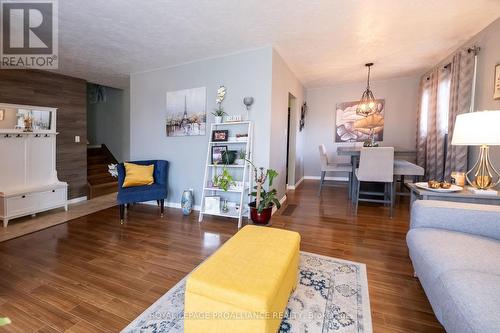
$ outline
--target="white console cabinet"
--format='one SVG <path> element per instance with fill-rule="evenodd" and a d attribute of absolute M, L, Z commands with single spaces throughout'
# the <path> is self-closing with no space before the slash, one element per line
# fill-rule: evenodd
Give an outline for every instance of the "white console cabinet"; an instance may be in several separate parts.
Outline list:
<path fill-rule="evenodd" d="M 67 208 L 67 183 L 58 181 L 56 166 L 56 109 L 52 108 L 9 104 L 0 104 L 0 217 L 5 228 L 11 219 L 61 207 Z M 32 124 L 32 130 L 27 132 L 22 117 L 30 117 Z"/>

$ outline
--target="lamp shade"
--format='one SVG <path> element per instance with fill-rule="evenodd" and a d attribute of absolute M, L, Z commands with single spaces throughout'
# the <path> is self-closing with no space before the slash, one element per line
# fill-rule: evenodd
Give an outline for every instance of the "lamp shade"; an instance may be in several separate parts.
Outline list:
<path fill-rule="evenodd" d="M 452 145 L 462 145 L 477 146 L 486 145 L 490 146 L 495 145 L 500 145 L 500 110 L 493 111 L 480 111 L 457 115 L 452 140 Z"/>

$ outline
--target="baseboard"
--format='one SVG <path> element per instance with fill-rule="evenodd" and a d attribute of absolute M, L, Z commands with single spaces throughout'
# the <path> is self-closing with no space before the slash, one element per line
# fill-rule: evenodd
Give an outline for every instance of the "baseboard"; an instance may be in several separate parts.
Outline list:
<path fill-rule="evenodd" d="M 180 209 L 182 208 L 181 204 L 180 203 L 170 202 L 164 202 L 165 207 Z M 139 202 L 143 204 L 158 206 L 156 201 L 148 201 L 146 202 Z M 193 210 L 198 211 L 202 210 L 200 205 L 195 205 L 194 207 L 193 205 Z"/>
<path fill-rule="evenodd" d="M 84 197 L 80 197 L 67 200 L 67 204 L 70 205 L 85 201 L 87 201 L 87 196 L 82 196 Z"/>
<path fill-rule="evenodd" d="M 298 188 L 303 181 L 304 179 L 304 177 L 301 177 L 298 182 L 297 182 L 293 185 L 287 185 L 287 190 L 294 190 Z"/>
<path fill-rule="evenodd" d="M 325 177 L 325 180 L 336 181 L 344 181 L 346 182 L 350 179 L 347 177 Z M 304 176 L 303 178 L 306 180 L 319 180 L 321 179 L 320 176 Z"/>

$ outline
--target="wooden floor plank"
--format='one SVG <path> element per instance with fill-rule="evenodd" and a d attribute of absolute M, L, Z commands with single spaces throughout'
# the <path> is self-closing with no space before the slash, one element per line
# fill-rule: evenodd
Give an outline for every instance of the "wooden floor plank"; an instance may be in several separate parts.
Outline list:
<path fill-rule="evenodd" d="M 157 206 L 135 205 L 128 211 L 128 222 L 120 226 L 117 207 L 108 208 L 38 232 L 0 243 L 0 314 L 12 317 L 13 324 L 1 330 L 7 332 L 44 332 L 63 331 L 75 333 L 98 333 L 119 331 L 229 239 L 237 230 L 235 221 L 209 216 L 200 224 L 195 213 L 187 217 L 175 209 L 167 209 L 164 219 L 159 216 Z M 408 230 L 409 216 L 408 202 L 403 200 L 396 208 L 394 218 L 389 218 L 389 208 L 380 205 L 360 204 L 358 217 L 352 215 L 352 207 L 344 188 L 326 188 L 319 199 L 316 194 L 318 182 L 305 180 L 303 187 L 288 193 L 288 203 L 296 206 L 273 216 L 273 227 L 297 231 L 302 237 L 301 250 L 364 263 L 367 267 L 374 332 L 394 333 L 411 332 L 445 332 L 437 321 L 417 279 L 413 278 L 405 237 Z M 45 214 L 42 221 L 48 221 L 49 217 Z M 98 206 L 90 205 L 92 211 Z"/>

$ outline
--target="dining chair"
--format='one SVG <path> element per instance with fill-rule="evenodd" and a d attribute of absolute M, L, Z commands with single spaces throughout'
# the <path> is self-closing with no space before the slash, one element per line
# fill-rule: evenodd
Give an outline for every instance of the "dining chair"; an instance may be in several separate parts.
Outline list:
<path fill-rule="evenodd" d="M 355 196 L 355 214 L 357 216 L 359 201 L 368 202 L 375 202 L 379 203 L 390 204 L 390 217 L 393 217 L 394 197 L 395 190 L 394 187 L 394 147 L 379 147 L 373 148 L 363 147 L 360 153 L 359 168 L 356 169 L 355 174 L 356 185 Z M 366 182 L 385 183 L 385 189 L 384 193 L 364 191 L 360 191 L 360 186 L 362 182 Z M 383 199 L 361 198 L 360 194 L 364 195 L 375 196 L 383 196 Z M 389 186 L 389 198 L 387 198 L 387 189 Z"/>
<path fill-rule="evenodd" d="M 321 167 L 321 172 L 320 183 L 318 193 L 320 197 L 325 178 L 327 172 L 347 172 L 349 175 L 348 183 L 349 193 L 349 198 L 351 193 L 352 179 L 352 164 L 348 163 L 333 163 L 329 162 L 325 146 L 326 145 L 320 143 L 319 148 Z"/>

